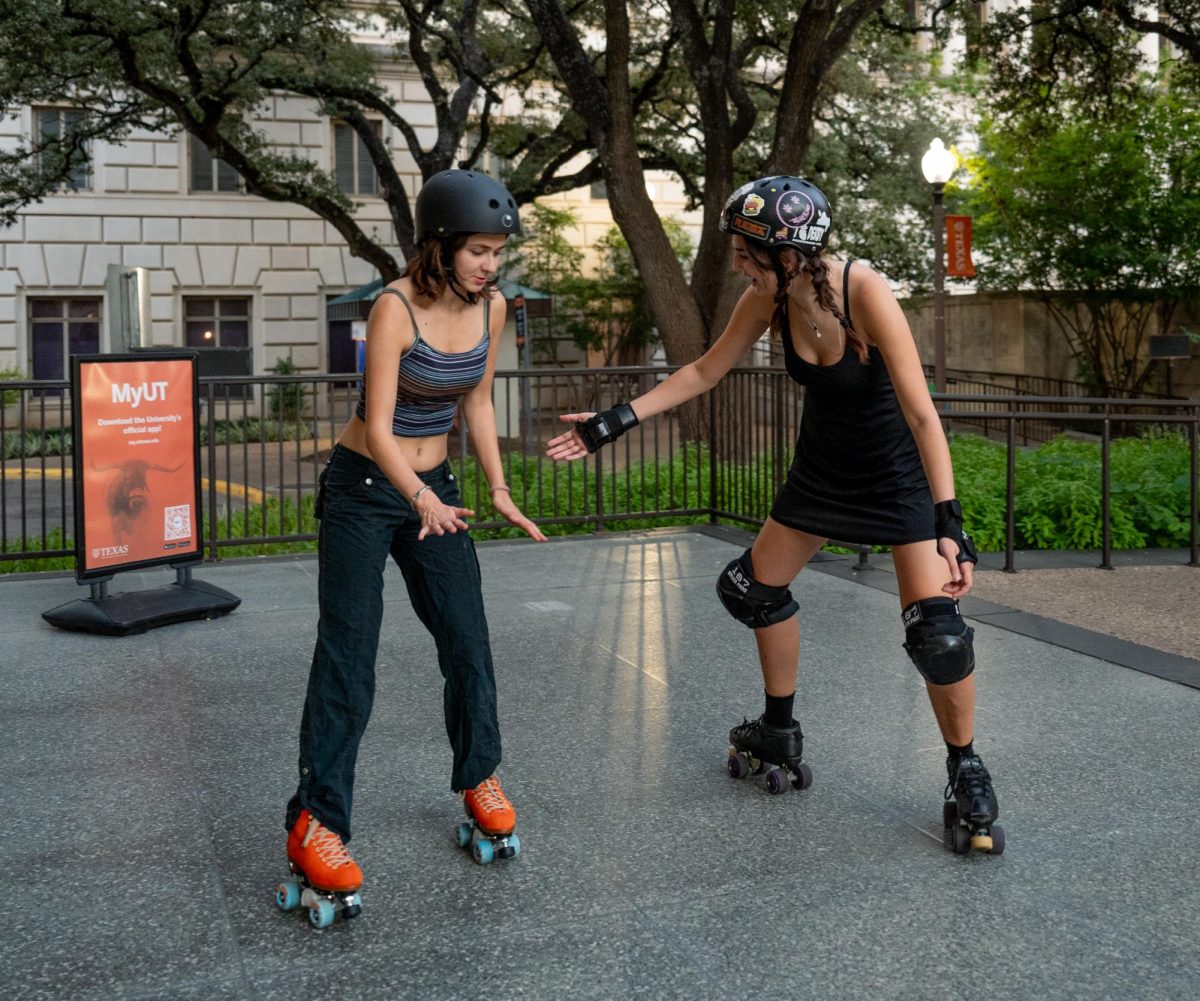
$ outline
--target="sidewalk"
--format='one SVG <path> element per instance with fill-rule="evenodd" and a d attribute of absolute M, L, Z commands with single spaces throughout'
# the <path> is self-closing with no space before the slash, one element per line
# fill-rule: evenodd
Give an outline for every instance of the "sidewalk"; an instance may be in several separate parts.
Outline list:
<path fill-rule="evenodd" d="M 728 727 L 762 708 L 752 635 L 726 617 L 712 593 L 715 576 L 746 544 L 740 533 L 680 530 L 479 546 L 498 677 L 506 757 L 500 773 L 518 809 L 521 857 L 480 868 L 452 844 L 461 808 L 448 789 L 449 760 L 433 646 L 408 606 L 398 572 L 389 569 L 376 709 L 359 760 L 353 849 L 367 876 L 362 917 L 319 932 L 273 906 L 273 886 L 284 873 L 282 808 L 295 783 L 296 736 L 315 626 L 316 559 L 232 562 L 199 568 L 195 576 L 243 597 L 232 615 L 118 639 L 55 631 L 39 613 L 87 593 L 66 576 L 0 581 L 0 726 L 5 808 L 0 813 L 0 861 L 12 881 L 0 960 L 10 992 L 28 1001 L 247 1001 L 344 996 L 366 1001 L 706 999 L 948 1000 L 976 992 L 992 1001 L 1174 1001 L 1200 993 L 1198 846 L 1187 834 L 1200 805 L 1200 690 L 1014 631 L 1013 612 L 982 604 L 971 614 L 979 663 L 978 746 L 995 776 L 1008 843 L 1004 856 L 953 856 L 940 844 L 944 752 L 919 678 L 900 647 L 902 632 L 886 566 L 855 575 L 848 560 L 823 560 L 796 581 L 804 645 L 798 702 L 814 786 L 776 798 L 723 770 Z M 118 576 L 113 592 L 162 586 L 164 571 Z"/>

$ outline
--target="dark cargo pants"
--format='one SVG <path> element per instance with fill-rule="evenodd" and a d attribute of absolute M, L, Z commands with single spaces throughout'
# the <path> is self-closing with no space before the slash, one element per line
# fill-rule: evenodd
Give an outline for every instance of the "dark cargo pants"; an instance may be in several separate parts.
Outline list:
<path fill-rule="evenodd" d="M 301 726 L 298 789 L 286 808 L 289 829 L 304 807 L 345 840 L 350 840 L 352 797 L 358 748 L 372 710 L 375 687 L 375 665 L 383 613 L 383 573 L 389 553 L 401 570 L 415 613 L 435 639 L 443 682 L 444 719 L 453 754 L 451 788 L 456 791 L 473 787 L 493 773 L 502 758 L 494 676 L 477 559 L 470 533 L 430 535 L 418 542 L 419 514 L 368 457 L 337 445 L 321 476 L 317 504 L 319 518 L 319 624 Z M 458 486 L 448 462 L 420 476 L 446 505 L 461 506 Z"/>

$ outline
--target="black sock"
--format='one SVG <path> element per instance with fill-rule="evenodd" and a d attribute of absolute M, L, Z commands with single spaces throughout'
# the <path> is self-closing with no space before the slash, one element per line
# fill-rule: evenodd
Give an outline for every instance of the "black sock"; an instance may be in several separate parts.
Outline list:
<path fill-rule="evenodd" d="M 780 727 L 789 727 L 793 720 L 792 716 L 795 692 L 786 696 L 774 696 L 765 692 L 766 706 L 763 720 L 769 725 Z"/>
<path fill-rule="evenodd" d="M 961 747 L 952 744 L 948 741 L 945 741 L 949 756 L 956 758 L 960 758 L 974 755 L 973 740 Z"/>

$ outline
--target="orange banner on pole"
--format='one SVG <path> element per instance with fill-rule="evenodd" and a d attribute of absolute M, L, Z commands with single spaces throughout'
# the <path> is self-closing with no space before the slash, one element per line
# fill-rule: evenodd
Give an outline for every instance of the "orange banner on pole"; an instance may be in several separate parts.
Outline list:
<path fill-rule="evenodd" d="M 975 270 L 971 257 L 972 217 L 963 215 L 948 215 L 945 217 L 948 257 L 946 273 L 948 277 L 963 277 L 970 278 L 975 276 Z"/>

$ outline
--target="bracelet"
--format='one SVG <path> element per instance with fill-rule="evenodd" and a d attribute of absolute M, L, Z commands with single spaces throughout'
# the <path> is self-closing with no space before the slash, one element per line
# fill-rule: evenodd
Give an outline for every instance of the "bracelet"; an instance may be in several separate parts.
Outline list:
<path fill-rule="evenodd" d="M 412 497 L 410 503 L 415 507 L 418 499 L 420 498 L 423 493 L 431 489 L 431 485 L 427 484 L 419 489 Z"/>
<path fill-rule="evenodd" d="M 507 492 L 511 494 L 511 490 L 508 486 L 502 485 L 494 486 L 489 488 L 489 494 L 493 494 L 497 491 L 502 491 Z"/>

